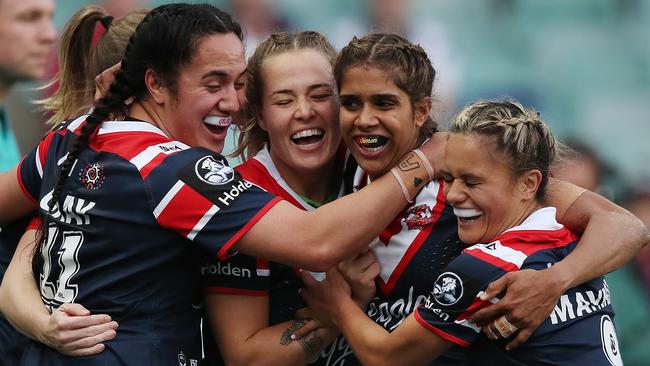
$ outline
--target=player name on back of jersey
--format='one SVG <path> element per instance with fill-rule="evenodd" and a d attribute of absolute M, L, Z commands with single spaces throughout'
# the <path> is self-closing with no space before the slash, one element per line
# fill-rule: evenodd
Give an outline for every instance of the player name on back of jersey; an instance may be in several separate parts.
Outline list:
<path fill-rule="evenodd" d="M 602 280 L 603 287 L 597 291 L 587 290 L 571 292 L 562 295 L 550 316 L 551 323 L 553 325 L 575 319 L 577 317 L 581 317 L 585 315 L 590 314 L 611 304 L 610 292 L 606 280 Z"/>
<path fill-rule="evenodd" d="M 56 220 L 59 220 L 67 224 L 82 225 L 90 225 L 90 215 L 87 213 L 97 204 L 91 201 L 69 195 L 65 196 L 63 206 L 55 205 L 50 212 L 48 205 L 54 191 L 51 191 L 43 197 L 40 202 L 40 206 L 44 211 L 49 212 L 51 217 Z"/>

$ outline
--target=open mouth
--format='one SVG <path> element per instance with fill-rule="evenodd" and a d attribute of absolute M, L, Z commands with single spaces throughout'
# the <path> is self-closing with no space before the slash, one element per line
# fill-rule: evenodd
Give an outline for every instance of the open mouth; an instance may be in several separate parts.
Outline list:
<path fill-rule="evenodd" d="M 308 130 L 303 130 L 296 133 L 290 136 L 291 141 L 298 145 L 308 145 L 316 143 L 323 139 L 324 133 L 323 129 L 306 129 Z"/>
<path fill-rule="evenodd" d="M 389 139 L 385 137 L 376 135 L 377 136 L 359 136 L 355 137 L 355 141 L 359 147 L 365 150 L 372 152 L 380 150 L 388 141 Z"/>
<path fill-rule="evenodd" d="M 209 116 L 205 117 L 203 121 L 205 126 L 214 134 L 219 134 L 224 133 L 232 122 L 232 118 L 229 116 Z"/>
<path fill-rule="evenodd" d="M 474 221 L 480 217 L 483 213 L 483 211 L 471 208 L 461 208 L 453 207 L 453 211 L 455 216 L 462 222 L 469 222 Z"/>

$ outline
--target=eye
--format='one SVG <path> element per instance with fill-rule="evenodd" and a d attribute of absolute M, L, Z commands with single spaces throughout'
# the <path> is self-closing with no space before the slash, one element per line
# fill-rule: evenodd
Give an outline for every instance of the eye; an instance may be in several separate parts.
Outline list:
<path fill-rule="evenodd" d="M 390 99 L 385 98 L 381 98 L 374 101 L 375 106 L 376 106 L 381 109 L 389 109 L 399 104 L 395 101 Z"/>
<path fill-rule="evenodd" d="M 207 83 L 206 88 L 208 91 L 208 92 L 213 93 L 220 91 L 222 87 L 221 84 L 208 84 Z"/>
<path fill-rule="evenodd" d="M 353 111 L 359 108 L 361 104 L 360 103 L 356 98 L 346 97 L 341 97 L 340 101 L 341 107 L 349 111 Z"/>
<path fill-rule="evenodd" d="M 443 181 L 446 183 L 452 183 L 454 179 L 451 175 L 447 173 L 443 173 L 442 176 Z"/>
<path fill-rule="evenodd" d="M 239 80 L 234 83 L 234 87 L 236 90 L 240 90 L 245 87 L 245 82 L 243 80 L 239 81 Z"/>
<path fill-rule="evenodd" d="M 332 93 L 323 93 L 321 94 L 314 95 L 313 94 L 312 99 L 315 99 L 317 101 L 323 101 L 329 99 L 331 96 L 332 98 Z"/>
<path fill-rule="evenodd" d="M 479 182 L 475 181 L 467 181 L 466 179 L 465 184 L 468 188 L 474 188 L 480 184 Z"/>
<path fill-rule="evenodd" d="M 290 99 L 281 99 L 283 100 L 279 100 L 275 101 L 272 103 L 273 105 L 286 106 L 292 103 L 292 100 Z"/>

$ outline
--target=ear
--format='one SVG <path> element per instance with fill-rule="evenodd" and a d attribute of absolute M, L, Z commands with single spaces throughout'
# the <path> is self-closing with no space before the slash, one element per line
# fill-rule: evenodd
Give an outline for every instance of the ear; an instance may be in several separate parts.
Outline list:
<path fill-rule="evenodd" d="M 145 73 L 145 84 L 151 96 L 156 103 L 162 104 L 169 100 L 169 90 L 162 84 L 160 79 L 156 73 L 152 69 L 148 69 Z"/>
<path fill-rule="evenodd" d="M 265 131 L 268 132 L 266 122 L 261 112 L 262 111 L 256 111 L 255 113 L 257 117 L 257 121 L 260 128 Z"/>
<path fill-rule="evenodd" d="M 432 102 L 430 97 L 426 97 L 421 99 L 421 100 L 414 104 L 415 119 L 415 123 L 418 128 L 422 127 L 429 117 L 432 109 Z"/>
<path fill-rule="evenodd" d="M 517 194 L 519 194 L 522 199 L 526 200 L 535 199 L 535 196 L 539 188 L 542 178 L 542 174 L 538 169 L 533 169 L 526 172 L 521 176 L 519 177 L 517 187 Z"/>

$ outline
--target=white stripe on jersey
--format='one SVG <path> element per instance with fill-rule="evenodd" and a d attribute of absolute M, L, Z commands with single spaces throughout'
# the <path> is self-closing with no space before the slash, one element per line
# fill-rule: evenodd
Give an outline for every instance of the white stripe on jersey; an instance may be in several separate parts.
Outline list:
<path fill-rule="evenodd" d="M 98 132 L 98 136 L 99 135 L 118 132 L 150 132 L 158 134 L 167 137 L 160 129 L 151 124 L 146 122 L 134 121 L 105 121 L 102 125 Z"/>
<path fill-rule="evenodd" d="M 528 256 L 524 253 L 506 246 L 503 246 L 499 240 L 498 240 L 488 244 L 477 244 L 470 247 L 465 250 L 469 251 L 474 250 L 478 250 L 483 252 L 493 257 L 499 258 L 501 260 L 513 264 L 519 269 Z"/>
<path fill-rule="evenodd" d="M 59 166 L 63 164 L 67 158 L 69 153 L 66 153 L 64 156 L 57 161 L 57 166 Z"/>
<path fill-rule="evenodd" d="M 74 132 L 86 119 L 89 116 L 87 115 L 84 115 L 80 116 L 74 120 L 69 124 L 68 123 L 67 129 Z"/>
<path fill-rule="evenodd" d="M 37 146 L 37 148 L 35 156 L 35 162 L 38 173 L 41 179 L 42 177 L 43 179 L 43 168 L 41 164 L 40 157 L 40 146 Z"/>
<path fill-rule="evenodd" d="M 176 141 L 173 141 L 149 146 L 129 161 L 136 166 L 139 171 L 148 164 L 161 153 L 167 155 L 183 150 L 190 148 L 188 146 L 182 143 Z"/>
<path fill-rule="evenodd" d="M 153 213 L 156 218 L 157 219 L 171 201 L 180 190 L 180 189 L 186 184 L 179 180 L 167 193 L 160 202 L 154 210 Z"/>
<path fill-rule="evenodd" d="M 462 326 L 472 329 L 474 332 L 479 333 L 481 332 L 481 328 L 480 328 L 474 324 L 470 323 L 467 319 L 462 319 L 464 320 L 456 320 L 455 323 Z"/>
<path fill-rule="evenodd" d="M 303 209 L 308 211 L 312 211 L 315 209 L 313 207 L 304 201 L 302 197 L 293 190 L 286 182 L 282 177 L 272 160 L 268 149 L 268 145 L 265 145 L 263 149 L 258 152 L 253 158 L 262 164 L 266 169 L 271 177 L 293 198 L 301 205 Z M 344 188 L 342 183 L 341 187 L 337 197 L 342 197 L 344 193 Z"/>
<path fill-rule="evenodd" d="M 187 236 L 188 239 L 192 241 L 195 237 L 204 227 L 207 223 L 220 209 L 216 205 L 212 205 L 210 208 L 196 224 L 194 227 Z"/>
<path fill-rule="evenodd" d="M 534 212 L 529 216 L 525 219 L 523 223 L 517 226 L 510 228 L 504 232 L 527 230 L 547 230 L 552 231 L 562 229 L 563 225 L 555 221 L 556 207 L 544 207 Z"/>
<path fill-rule="evenodd" d="M 270 276 L 270 269 L 258 269 L 260 268 L 256 269 L 257 276 L 262 276 L 266 277 Z"/>

